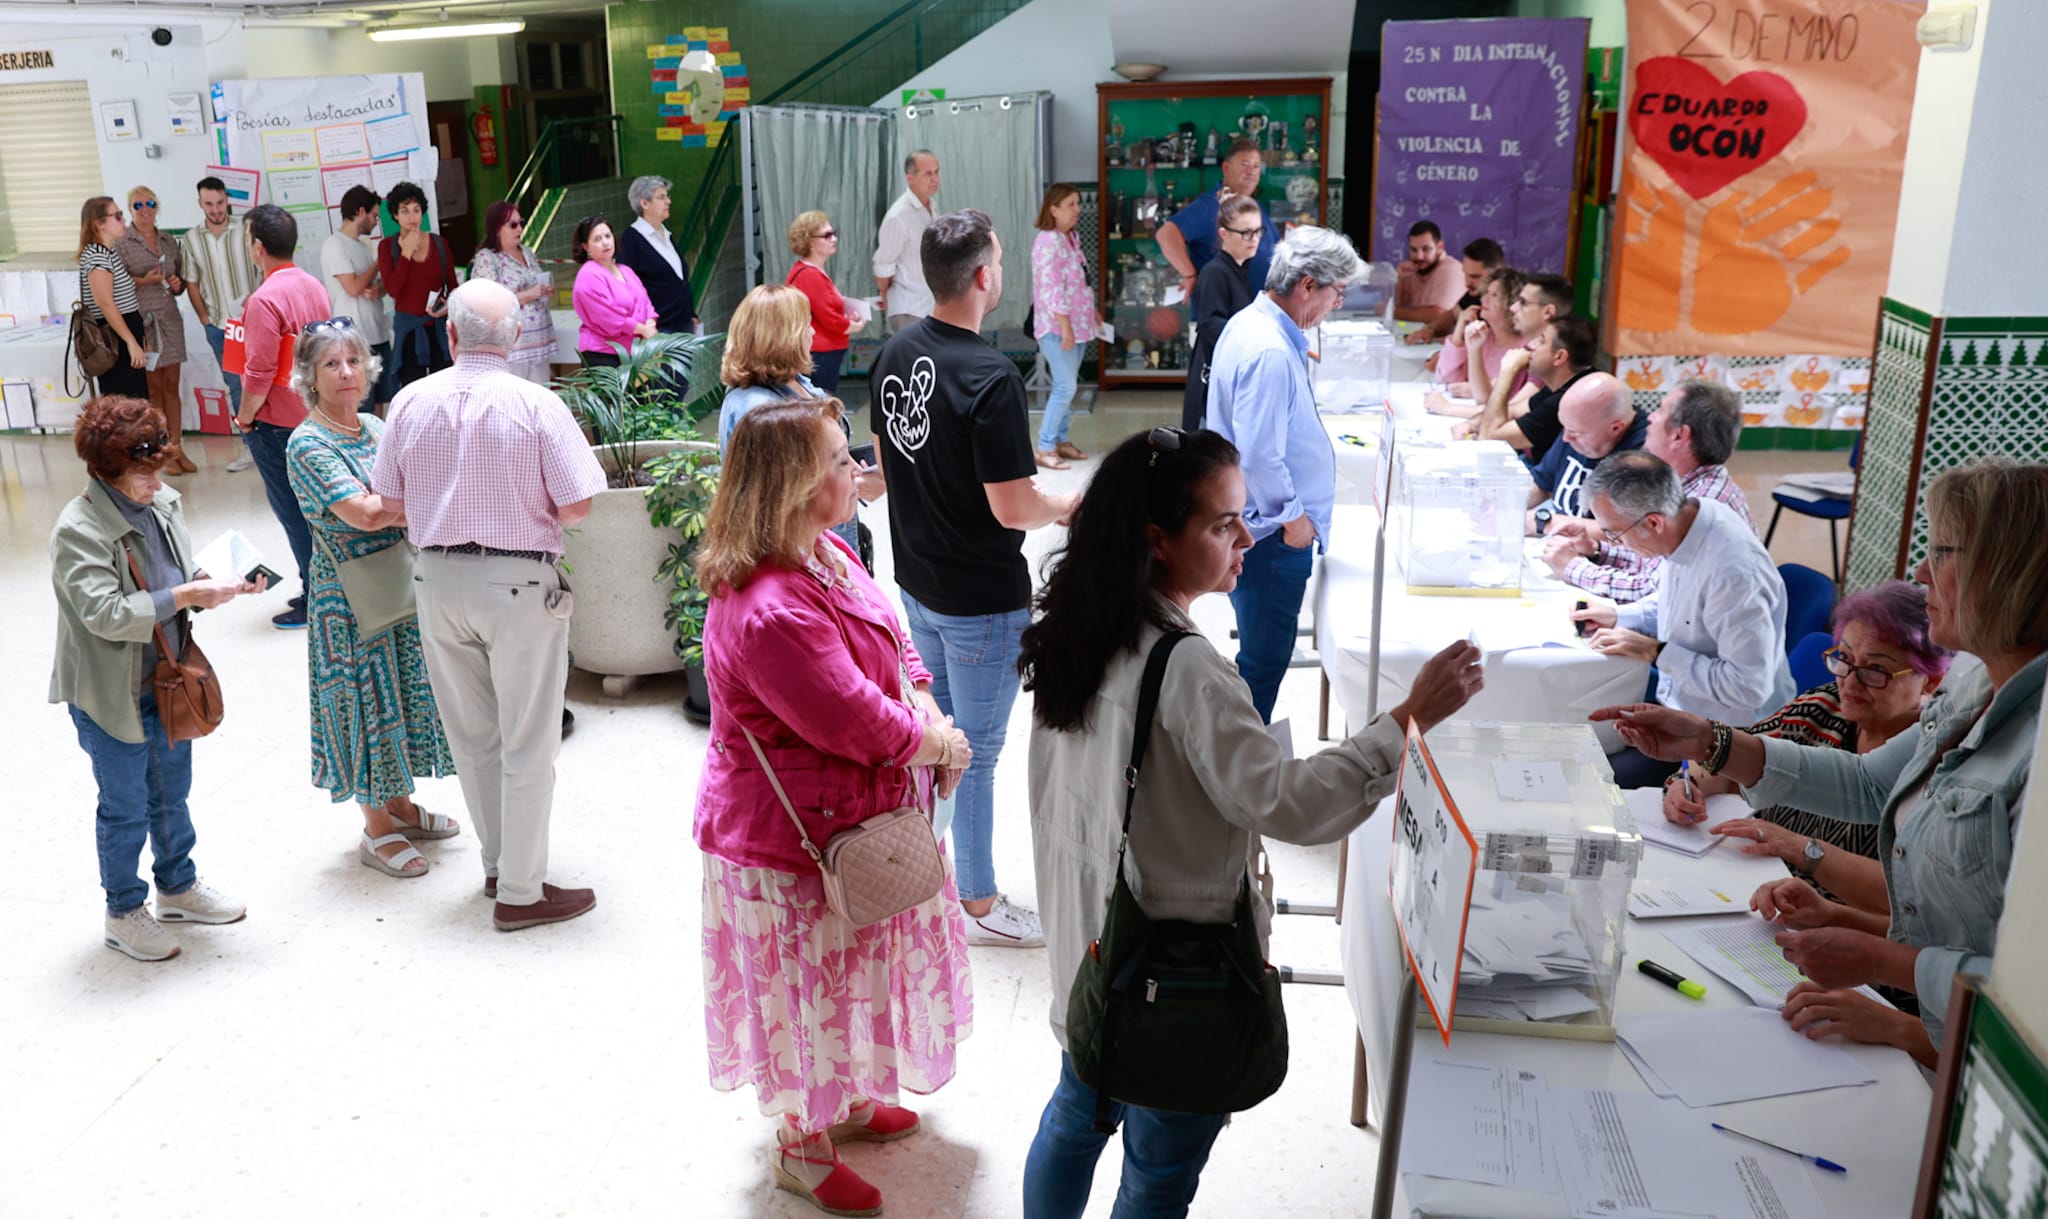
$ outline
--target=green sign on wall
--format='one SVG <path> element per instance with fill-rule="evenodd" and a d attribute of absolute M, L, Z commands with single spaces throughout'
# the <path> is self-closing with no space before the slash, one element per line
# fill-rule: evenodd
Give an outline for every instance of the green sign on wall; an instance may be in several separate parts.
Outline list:
<path fill-rule="evenodd" d="M 944 100 L 946 96 L 946 89 L 904 89 L 900 91 L 902 104 L 906 106 Z"/>

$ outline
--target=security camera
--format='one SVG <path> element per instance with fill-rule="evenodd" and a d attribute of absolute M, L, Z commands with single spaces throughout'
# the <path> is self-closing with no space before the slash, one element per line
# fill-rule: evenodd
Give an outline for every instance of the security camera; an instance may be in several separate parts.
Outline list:
<path fill-rule="evenodd" d="M 173 41 L 173 34 L 169 29 L 162 27 L 152 29 L 151 38 L 154 44 L 160 47 L 167 46 Z"/>

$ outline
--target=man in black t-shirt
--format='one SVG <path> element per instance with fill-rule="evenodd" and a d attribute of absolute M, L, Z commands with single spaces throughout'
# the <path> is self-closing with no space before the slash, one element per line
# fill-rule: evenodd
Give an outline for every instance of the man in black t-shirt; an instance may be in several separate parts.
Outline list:
<path fill-rule="evenodd" d="M 969 943 L 1025 947 L 1044 945 L 1036 912 L 1011 904 L 996 888 L 992 856 L 993 777 L 1019 684 L 1016 664 L 1033 588 L 1021 547 L 1025 532 L 1066 518 L 1078 497 L 1045 495 L 1031 481 L 1036 470 L 1024 382 L 1016 367 L 979 337 L 982 321 L 998 302 L 1002 286 L 1001 247 L 986 214 L 971 209 L 937 217 L 921 237 L 921 264 L 935 303 L 931 315 L 908 325 L 890 338 L 870 369 L 876 449 L 887 488 L 895 571 L 914 645 L 933 676 L 931 692 L 940 709 L 966 734 L 974 755 L 956 791 L 952 835 L 958 891 L 969 922 Z"/>
<path fill-rule="evenodd" d="M 1505 441 L 1521 453 L 1530 466 L 1540 463 L 1563 431 L 1558 412 L 1566 390 L 1593 368 L 1598 338 L 1593 324 L 1583 317 L 1565 316 L 1546 324 L 1528 349 L 1510 350 L 1503 358 L 1501 371 L 1481 417 L 1459 423 L 1453 434 Z M 1506 388 L 1525 365 L 1531 374 L 1529 383 L 1511 400 Z"/>

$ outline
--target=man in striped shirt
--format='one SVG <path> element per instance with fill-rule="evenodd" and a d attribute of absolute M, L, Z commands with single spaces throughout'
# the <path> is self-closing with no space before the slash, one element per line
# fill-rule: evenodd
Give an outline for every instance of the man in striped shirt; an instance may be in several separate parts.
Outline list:
<path fill-rule="evenodd" d="M 218 365 L 224 356 L 225 322 L 239 315 L 242 305 L 257 281 L 248 250 L 248 237 L 244 221 L 231 217 L 226 185 L 215 175 L 201 179 L 196 187 L 205 222 L 180 237 L 188 294 Z M 233 412 L 239 416 L 242 399 L 241 377 L 223 370 Z M 254 461 L 247 449 L 228 466 L 230 473 L 248 469 Z"/>
<path fill-rule="evenodd" d="M 1718 500 L 1729 507 L 1755 532 L 1757 528 L 1745 495 L 1735 483 L 1724 464 L 1735 449 L 1742 425 L 1739 395 L 1727 385 L 1690 379 L 1666 395 L 1650 418 L 1643 448 L 1664 460 L 1679 474 L 1686 498 Z M 1574 586 L 1626 604 L 1640 599 L 1656 589 L 1661 557 L 1642 554 L 1624 543 L 1605 540 L 1591 519 L 1559 518 L 1553 522 L 1544 557 L 1558 576 Z"/>

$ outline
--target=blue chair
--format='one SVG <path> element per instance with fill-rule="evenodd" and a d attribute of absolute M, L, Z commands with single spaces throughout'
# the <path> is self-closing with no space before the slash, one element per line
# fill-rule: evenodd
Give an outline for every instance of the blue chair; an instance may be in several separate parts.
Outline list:
<path fill-rule="evenodd" d="M 1835 680 L 1824 660 L 1825 653 L 1834 646 L 1832 632 L 1822 631 L 1806 635 L 1789 651 L 1789 666 L 1797 689 L 1803 692 Z"/>
<path fill-rule="evenodd" d="M 1786 484 L 1781 484 L 1771 492 L 1776 505 L 1764 537 L 1766 548 L 1770 546 L 1782 513 L 1788 509 L 1802 515 L 1829 522 L 1831 555 L 1834 583 L 1838 586 L 1842 583 L 1841 554 L 1838 523 L 1851 516 L 1854 501 L 1827 497 L 1809 497 L 1813 493 L 1801 491 Z M 1862 436 L 1859 432 L 1852 450 L 1849 465 L 1852 470 L 1860 469 L 1860 455 Z"/>
<path fill-rule="evenodd" d="M 1827 576 L 1811 568 L 1797 564 L 1782 564 L 1777 568 L 1787 592 L 1787 608 L 1785 630 L 1787 651 L 1811 634 L 1827 632 L 1835 598 L 1835 585 Z"/>

